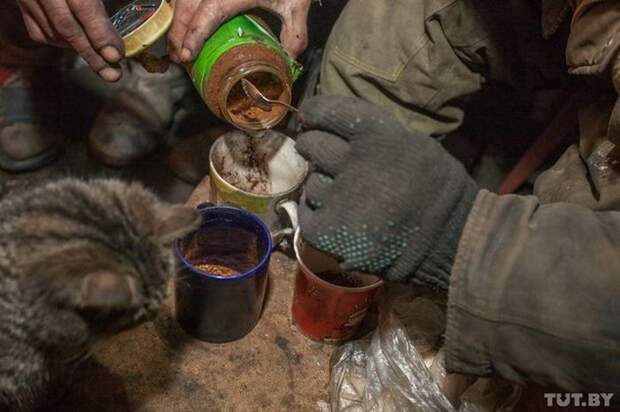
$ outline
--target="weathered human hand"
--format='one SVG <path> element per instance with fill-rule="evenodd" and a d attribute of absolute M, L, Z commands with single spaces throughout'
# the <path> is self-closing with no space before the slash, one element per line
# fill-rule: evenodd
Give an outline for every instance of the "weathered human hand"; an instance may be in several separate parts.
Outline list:
<path fill-rule="evenodd" d="M 168 51 L 172 60 L 178 63 L 191 61 L 195 58 L 205 40 L 224 22 L 237 15 L 253 8 L 260 8 L 270 11 L 280 18 L 282 22 L 281 41 L 284 48 L 291 56 L 295 57 L 303 51 L 307 45 L 307 17 L 310 6 L 311 0 L 172 0 L 175 11 L 173 22 L 168 35 L 169 44 Z"/>
<path fill-rule="evenodd" d="M 121 70 L 114 66 L 122 59 L 124 52 L 124 46 L 122 40 L 115 31 L 108 16 L 101 0 L 16 0 L 22 13 L 26 28 L 31 38 L 38 42 L 59 47 L 72 47 L 103 80 L 110 81 L 117 81 L 121 76 Z"/>
<path fill-rule="evenodd" d="M 358 99 L 332 96 L 319 96 L 305 101 L 300 108 L 300 122 L 305 131 L 297 139 L 297 150 L 312 163 L 313 169 L 304 187 L 305 202 L 300 205 L 299 215 L 301 232 L 305 240 L 317 248 L 340 258 L 342 270 L 358 270 L 383 274 L 390 280 L 410 281 L 439 289 L 447 289 L 452 264 L 464 225 L 479 189 L 460 163 L 455 159 L 435 140 L 427 136 L 404 129 L 395 117 L 381 108 Z"/>

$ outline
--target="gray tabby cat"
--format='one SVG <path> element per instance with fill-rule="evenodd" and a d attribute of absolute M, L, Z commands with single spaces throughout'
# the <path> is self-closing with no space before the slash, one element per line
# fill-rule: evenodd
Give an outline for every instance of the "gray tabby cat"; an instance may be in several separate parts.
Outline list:
<path fill-rule="evenodd" d="M 63 179 L 12 192 L 0 202 L 0 410 L 30 410 L 45 402 L 61 390 L 76 362 L 85 358 L 95 340 L 146 320 L 156 312 L 165 296 L 168 282 L 174 271 L 173 240 L 188 233 L 197 226 L 200 217 L 195 210 L 180 205 L 172 206 L 161 202 L 151 193 L 138 184 L 128 184 L 115 180 L 91 180 Z"/>

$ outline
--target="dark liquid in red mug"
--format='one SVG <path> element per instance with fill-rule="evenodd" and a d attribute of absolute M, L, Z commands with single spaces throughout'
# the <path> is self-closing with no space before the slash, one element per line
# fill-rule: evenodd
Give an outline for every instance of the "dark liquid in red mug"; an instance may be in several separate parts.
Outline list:
<path fill-rule="evenodd" d="M 343 287 L 361 287 L 365 285 L 351 273 L 335 271 L 327 271 L 316 274 L 318 277 L 332 284 Z"/>

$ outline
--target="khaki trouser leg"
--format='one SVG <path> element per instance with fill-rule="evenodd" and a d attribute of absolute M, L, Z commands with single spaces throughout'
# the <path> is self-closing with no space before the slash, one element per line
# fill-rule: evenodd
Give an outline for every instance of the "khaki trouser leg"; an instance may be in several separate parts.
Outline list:
<path fill-rule="evenodd" d="M 395 1 L 351 0 L 336 23 L 326 47 L 321 73 L 321 93 L 357 96 L 387 108 L 407 127 L 435 136 L 453 131 L 461 125 L 466 97 L 478 92 L 488 80 L 514 85 L 519 65 L 512 44 L 515 40 L 502 21 L 510 19 L 510 7 L 502 2 L 484 2 L 464 0 L 401 0 Z"/>

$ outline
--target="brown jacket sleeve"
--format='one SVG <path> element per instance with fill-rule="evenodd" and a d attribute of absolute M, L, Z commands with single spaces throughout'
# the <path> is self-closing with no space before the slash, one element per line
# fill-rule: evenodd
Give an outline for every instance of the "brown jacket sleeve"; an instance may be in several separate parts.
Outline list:
<path fill-rule="evenodd" d="M 562 202 L 543 204 L 538 196 L 497 195 L 483 190 L 478 196 L 461 239 L 451 278 L 447 332 L 447 366 L 451 371 L 480 375 L 488 374 L 493 370 L 514 381 L 532 380 L 541 384 L 553 384 L 570 391 L 596 390 L 620 392 L 620 211 L 596 211 L 584 206 Z M 548 188 L 551 182 L 572 182 L 573 186 L 565 186 L 565 193 L 574 195 L 576 191 L 583 191 L 581 198 L 586 200 L 589 189 L 585 167 L 576 148 L 572 147 L 555 167 L 545 173 Z M 554 194 L 557 201 L 561 191 Z"/>
<path fill-rule="evenodd" d="M 571 26 L 571 32 L 567 43 L 566 58 L 570 73 L 584 75 L 603 75 L 609 73 L 620 48 L 620 2 L 616 0 L 571 0 L 574 11 Z"/>
<path fill-rule="evenodd" d="M 499 196 L 482 191 L 470 219 L 452 275 L 447 329 L 448 367 L 451 371 L 483 375 L 495 370 L 508 379 L 519 382 L 530 380 L 543 384 L 551 384 L 570 391 L 594 390 L 618 392 L 620 386 L 620 212 L 595 212 L 577 205 L 565 204 L 541 205 L 535 197 Z"/>
<path fill-rule="evenodd" d="M 571 33 L 568 40 L 566 52 L 566 59 L 570 73 L 580 75 L 595 75 L 608 80 L 609 90 L 620 92 L 620 1 L 614 0 L 569 0 L 574 11 L 571 26 Z M 615 144 L 620 144 L 620 99 L 618 99 L 611 112 L 608 128 L 607 138 Z"/>
<path fill-rule="evenodd" d="M 580 132 L 592 144 L 581 148 L 583 159 L 577 147 L 571 147 L 555 165 L 538 179 L 534 196 L 499 196 L 487 191 L 480 192 L 466 224 L 451 275 L 446 336 L 448 370 L 482 376 L 495 371 L 516 382 L 530 380 L 546 385 L 554 385 L 569 391 L 591 391 L 620 392 L 620 175 L 597 157 L 599 144 L 614 136 L 612 126 L 607 133 L 604 123 L 600 133 L 589 126 Z M 584 75 L 599 75 L 608 79 L 613 78 L 620 44 L 620 0 L 569 0 L 574 12 L 566 54 L 570 73 Z M 601 114 L 614 125 L 613 111 L 592 106 L 590 112 Z"/>

